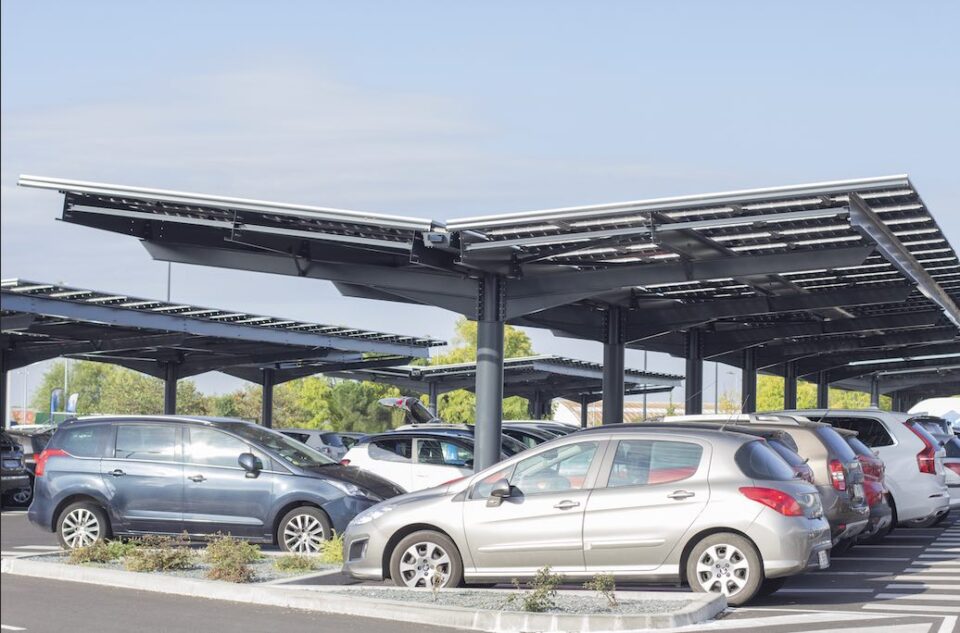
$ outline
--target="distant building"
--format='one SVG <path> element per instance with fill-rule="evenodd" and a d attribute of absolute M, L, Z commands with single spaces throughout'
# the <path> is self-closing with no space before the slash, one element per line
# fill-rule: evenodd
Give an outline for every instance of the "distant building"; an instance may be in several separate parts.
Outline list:
<path fill-rule="evenodd" d="M 569 424 L 580 425 L 580 403 L 564 399 L 554 399 L 554 414 L 553 418 L 557 421 Z M 646 419 L 658 419 L 670 413 L 676 415 L 684 414 L 683 404 L 648 400 L 646 411 Z M 644 418 L 644 409 L 643 402 L 629 400 L 624 402 L 624 422 L 642 422 Z M 601 424 L 602 418 L 602 402 L 596 402 L 588 405 L 588 426 L 595 426 Z"/>

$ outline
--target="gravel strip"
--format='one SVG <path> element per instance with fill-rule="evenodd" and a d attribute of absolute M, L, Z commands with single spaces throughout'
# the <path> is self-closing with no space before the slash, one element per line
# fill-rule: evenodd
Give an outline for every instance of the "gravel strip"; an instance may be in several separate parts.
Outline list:
<path fill-rule="evenodd" d="M 395 600 L 455 607 L 501 611 L 522 611 L 520 595 L 488 590 L 460 590 L 448 592 L 442 591 L 438 592 L 435 598 L 432 592 L 427 590 L 400 590 L 369 588 L 353 589 L 347 594 L 382 600 Z M 690 604 L 690 601 L 678 600 L 638 600 L 624 599 L 619 601 L 619 607 L 610 607 L 605 598 L 592 596 L 576 595 L 560 592 L 556 599 L 557 607 L 545 612 L 563 614 L 659 614 L 676 612 Z M 518 595 L 516 599 L 510 601 L 510 595 Z"/>

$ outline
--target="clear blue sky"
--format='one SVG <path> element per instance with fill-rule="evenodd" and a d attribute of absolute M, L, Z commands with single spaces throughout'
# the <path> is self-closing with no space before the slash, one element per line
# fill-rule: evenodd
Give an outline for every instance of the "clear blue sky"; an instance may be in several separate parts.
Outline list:
<path fill-rule="evenodd" d="M 908 172 L 954 245 L 960 244 L 958 153 L 960 145 L 960 3 L 824 2 L 442 2 L 21 2 L 2 4 L 2 221 L 0 263 L 3 276 L 55 280 L 112 291 L 163 296 L 166 266 L 152 261 L 134 240 L 55 222 L 61 200 L 56 194 L 15 188 L 17 174 L 28 173 L 439 217 Z M 178 300 L 370 328 L 449 337 L 455 316 L 435 309 L 342 299 L 327 283 L 175 266 L 173 296 Z M 599 359 L 599 346 L 531 331 L 538 351 Z M 683 363 L 658 356 L 652 367 L 679 371 Z M 207 376 L 200 385 L 216 391 L 234 384 Z M 627 364 L 640 366 L 640 354 L 633 352 Z M 735 374 L 722 387 L 735 389 Z"/>

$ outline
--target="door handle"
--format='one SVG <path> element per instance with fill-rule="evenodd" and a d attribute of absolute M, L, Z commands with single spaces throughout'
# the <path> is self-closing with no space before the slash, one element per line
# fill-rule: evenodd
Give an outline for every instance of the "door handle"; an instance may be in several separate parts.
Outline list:
<path fill-rule="evenodd" d="M 206 480 L 205 476 L 201 474 L 191 476 L 187 478 L 191 480 L 191 481 L 199 483 L 200 482 L 202 482 Z"/>
<path fill-rule="evenodd" d="M 123 475 L 127 474 L 122 470 L 118 468 L 113 470 L 109 474 L 115 477 L 125 476 Z"/>
<path fill-rule="evenodd" d="M 557 509 L 564 510 L 570 509 L 572 508 L 579 507 L 581 503 L 569 500 L 564 500 L 552 506 Z"/>
<path fill-rule="evenodd" d="M 676 500 L 680 500 L 695 496 L 694 492 L 683 490 L 679 490 L 667 495 L 668 498 Z"/>

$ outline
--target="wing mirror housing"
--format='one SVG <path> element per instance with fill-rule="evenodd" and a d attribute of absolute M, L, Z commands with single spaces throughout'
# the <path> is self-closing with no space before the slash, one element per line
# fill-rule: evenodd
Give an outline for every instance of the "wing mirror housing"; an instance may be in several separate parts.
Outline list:
<path fill-rule="evenodd" d="M 251 453 L 243 453 L 238 458 L 238 463 L 246 472 L 246 477 L 251 478 L 255 478 L 263 468 L 261 460 Z"/>
<path fill-rule="evenodd" d="M 502 478 L 493 483 L 487 503 L 487 507 L 495 507 L 501 505 L 503 499 L 508 498 L 512 495 L 512 488 L 508 480 L 504 478 Z"/>

